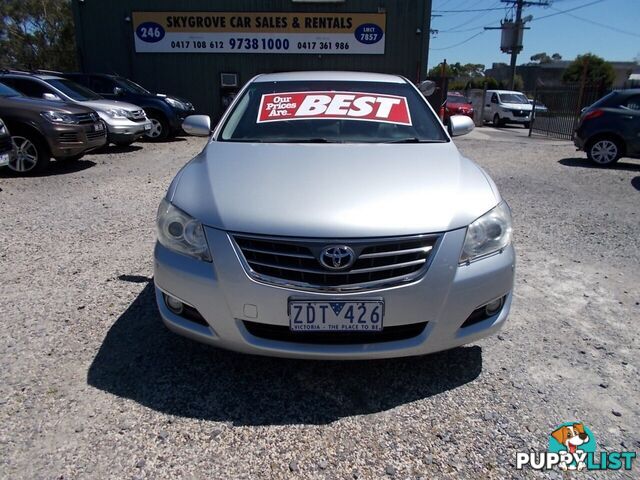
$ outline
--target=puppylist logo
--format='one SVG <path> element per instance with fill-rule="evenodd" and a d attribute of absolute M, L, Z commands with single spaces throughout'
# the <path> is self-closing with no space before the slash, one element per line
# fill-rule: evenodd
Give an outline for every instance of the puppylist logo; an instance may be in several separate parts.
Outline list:
<path fill-rule="evenodd" d="M 621 470 L 631 470 L 637 454 L 629 451 L 611 452 L 596 452 L 596 439 L 590 429 L 580 422 L 566 422 L 555 428 L 549 436 L 549 452 L 516 452 L 516 467 L 519 471 L 526 467 L 536 470 L 549 470 L 557 468 L 564 471 Z"/>

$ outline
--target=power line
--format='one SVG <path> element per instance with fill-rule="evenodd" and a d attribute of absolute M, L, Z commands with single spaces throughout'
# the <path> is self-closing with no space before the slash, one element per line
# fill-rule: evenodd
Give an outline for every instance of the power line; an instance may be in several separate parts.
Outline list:
<path fill-rule="evenodd" d="M 565 11 L 564 13 L 573 18 L 595 25 L 604 28 L 608 29 L 615 32 L 632 36 L 640 38 L 640 34 L 639 34 L 621 29 L 608 25 L 588 19 L 587 19 Z M 552 10 L 558 10 L 552 7 Z"/>
<path fill-rule="evenodd" d="M 531 21 L 537 21 L 542 19 L 551 17 L 571 12 L 580 9 L 594 5 L 602 2 L 605 0 L 596 0 L 587 4 L 581 5 L 570 9 L 564 10 L 559 10 L 555 9 L 553 10 L 557 10 L 557 12 L 532 19 Z"/>
<path fill-rule="evenodd" d="M 445 47 L 437 48 L 430 48 L 430 50 L 445 50 L 456 47 L 462 45 L 479 36 L 485 33 L 485 31 L 483 30 L 460 42 L 456 44 Z"/>
<path fill-rule="evenodd" d="M 499 10 L 503 10 L 504 7 L 498 7 L 496 8 L 472 9 L 458 10 L 432 10 L 433 12 L 442 13 L 464 13 L 483 12 Z"/>
<path fill-rule="evenodd" d="M 475 20 L 488 15 L 485 13 L 480 13 L 479 15 L 475 15 L 469 19 L 461 23 L 447 29 L 440 31 L 448 33 L 451 32 L 456 32 L 459 28 L 469 24 Z M 500 3 L 500 0 L 497 0 L 488 8 L 492 8 Z M 472 31 L 476 30 L 476 28 L 461 30 L 461 32 Z"/>

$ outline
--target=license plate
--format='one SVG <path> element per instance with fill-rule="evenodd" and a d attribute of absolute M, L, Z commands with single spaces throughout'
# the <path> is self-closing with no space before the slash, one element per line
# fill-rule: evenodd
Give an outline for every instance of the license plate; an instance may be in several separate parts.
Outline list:
<path fill-rule="evenodd" d="M 104 125 L 101 123 L 96 123 L 94 126 L 94 130 L 95 132 L 99 132 L 104 130 Z"/>
<path fill-rule="evenodd" d="M 151 130 L 151 124 L 145 124 L 144 126 L 144 130 L 147 131 L 147 130 Z"/>
<path fill-rule="evenodd" d="M 9 154 L 0 154 L 0 166 L 4 166 L 9 164 Z"/>
<path fill-rule="evenodd" d="M 340 301 L 316 301 L 290 300 L 288 306 L 290 325 L 290 331 L 309 332 L 327 331 L 340 332 L 356 331 L 363 332 L 373 332 L 382 330 L 383 325 L 384 305 L 384 300 Z"/>

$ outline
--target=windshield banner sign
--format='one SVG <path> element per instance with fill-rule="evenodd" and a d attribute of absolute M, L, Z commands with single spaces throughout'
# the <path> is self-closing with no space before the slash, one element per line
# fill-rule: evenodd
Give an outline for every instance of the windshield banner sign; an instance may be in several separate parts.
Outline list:
<path fill-rule="evenodd" d="M 289 120 L 328 119 L 371 121 L 412 126 L 410 114 L 406 97 L 374 93 L 322 91 L 322 92 L 288 92 L 262 95 L 258 114 L 257 123 Z"/>
<path fill-rule="evenodd" d="M 284 54 L 384 54 L 386 13 L 351 14 L 347 13 L 270 13 L 225 12 L 133 12 L 133 22 L 135 49 L 138 53 L 257 53 Z"/>

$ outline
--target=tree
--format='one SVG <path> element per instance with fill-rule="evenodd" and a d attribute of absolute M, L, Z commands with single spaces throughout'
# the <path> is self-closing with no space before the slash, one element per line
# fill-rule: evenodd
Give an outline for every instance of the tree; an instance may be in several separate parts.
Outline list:
<path fill-rule="evenodd" d="M 543 64 L 550 63 L 561 60 L 562 56 L 558 53 L 554 53 L 550 56 L 545 52 L 541 52 L 536 54 L 535 54 L 530 57 L 531 63 L 529 64 Z"/>
<path fill-rule="evenodd" d="M 74 34 L 74 25 L 71 10 L 71 0 L 1 0 L 0 5 L 0 16 L 2 20 L 0 27 L 0 68 L 70 70 L 76 69 L 76 54 Z"/>
<path fill-rule="evenodd" d="M 542 52 L 532 55 L 530 58 L 531 61 L 534 62 L 541 64 L 546 63 L 551 63 L 552 59 L 546 52 Z"/>
<path fill-rule="evenodd" d="M 459 62 L 446 65 L 445 76 L 455 78 L 462 78 L 462 79 L 483 77 L 485 68 L 484 64 L 475 64 L 469 63 L 464 65 Z M 442 74 L 442 63 L 441 63 L 431 68 L 428 72 L 428 76 L 433 77 L 440 77 Z"/>
<path fill-rule="evenodd" d="M 591 53 L 587 53 L 582 55 L 578 55 L 574 61 L 570 64 L 564 72 L 562 78 L 563 82 L 568 83 L 577 82 L 581 82 L 584 74 L 586 73 L 585 78 L 587 83 L 596 84 L 600 85 L 605 88 L 611 87 L 615 79 L 615 72 L 611 64 L 607 62 L 602 58 Z"/>

